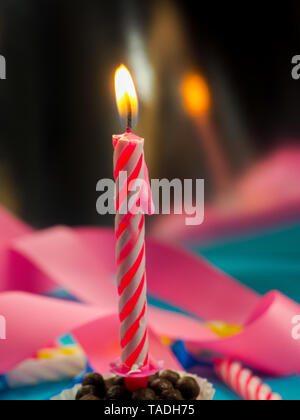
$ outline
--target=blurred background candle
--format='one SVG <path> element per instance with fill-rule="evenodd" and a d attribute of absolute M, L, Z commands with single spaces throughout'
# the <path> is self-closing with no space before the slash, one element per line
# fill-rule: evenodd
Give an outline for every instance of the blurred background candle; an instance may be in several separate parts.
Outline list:
<path fill-rule="evenodd" d="M 210 90 L 206 81 L 200 74 L 195 73 L 186 75 L 182 83 L 181 92 L 182 90 L 183 103 L 186 111 L 193 119 L 199 134 L 199 138 L 205 157 L 207 160 L 211 177 L 214 181 L 214 187 L 216 192 L 223 193 L 228 189 L 231 179 L 230 169 L 228 165 L 228 161 L 220 143 L 217 133 L 210 116 L 212 103 Z"/>

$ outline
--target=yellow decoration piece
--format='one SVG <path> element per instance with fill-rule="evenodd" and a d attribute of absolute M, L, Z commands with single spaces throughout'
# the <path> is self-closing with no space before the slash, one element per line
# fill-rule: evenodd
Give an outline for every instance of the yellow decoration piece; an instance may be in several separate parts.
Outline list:
<path fill-rule="evenodd" d="M 169 347 L 170 346 L 172 345 L 172 340 L 170 338 L 166 337 L 161 337 L 161 341 L 163 345 L 164 343 L 164 345 Z"/>
<path fill-rule="evenodd" d="M 48 349 L 44 349 L 40 350 L 37 354 L 37 358 L 40 359 L 47 360 L 52 359 L 63 356 L 72 356 L 76 354 L 76 347 L 57 347 L 59 348 Z"/>
<path fill-rule="evenodd" d="M 74 348 L 62 348 L 60 351 L 61 354 L 67 356 L 72 356 L 76 353 L 76 349 Z"/>
<path fill-rule="evenodd" d="M 42 350 L 38 352 L 37 357 L 39 359 L 52 359 L 56 356 L 53 354 L 58 352 L 57 351 L 56 349 L 55 353 L 54 350 L 46 349 L 44 350 Z"/>
<path fill-rule="evenodd" d="M 227 338 L 238 334 L 242 332 L 243 331 L 243 327 L 238 325 L 232 325 L 221 321 L 217 321 L 215 322 L 211 322 L 206 324 L 207 328 L 221 338 Z"/>

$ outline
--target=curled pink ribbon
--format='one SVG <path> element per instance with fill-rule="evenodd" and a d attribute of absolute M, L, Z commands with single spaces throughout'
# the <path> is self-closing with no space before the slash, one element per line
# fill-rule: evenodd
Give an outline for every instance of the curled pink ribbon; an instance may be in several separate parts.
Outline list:
<path fill-rule="evenodd" d="M 104 372 L 118 351 L 117 291 L 114 284 L 115 266 L 114 252 L 115 242 L 113 231 L 104 229 L 72 229 L 60 227 L 42 231 L 34 231 L 15 219 L 2 209 L 0 215 L 0 312 L 7 320 L 7 341 L 0 340 L 0 374 L 6 371 L 60 335 L 70 331 L 74 332 L 92 360 Z M 300 305 L 277 292 L 271 292 L 263 298 L 199 258 L 178 248 L 150 239 L 147 245 L 148 278 L 149 292 L 153 297 L 167 302 L 189 313 L 192 317 L 151 308 L 149 312 L 149 324 L 156 358 L 164 358 L 168 367 L 173 368 L 178 365 L 168 350 L 158 344 L 157 335 L 167 336 L 173 339 L 183 339 L 188 343 L 219 353 L 272 374 L 283 375 L 300 373 L 300 340 L 295 340 L 292 335 L 294 317 L 300 314 Z M 207 329 L 201 320 L 219 320 L 244 326 L 242 333 L 225 339 L 217 337 Z M 48 292 L 56 287 L 66 289 L 84 304 L 72 303 L 41 297 L 37 293 Z M 107 330 L 106 325 L 111 325 L 111 337 Z"/>

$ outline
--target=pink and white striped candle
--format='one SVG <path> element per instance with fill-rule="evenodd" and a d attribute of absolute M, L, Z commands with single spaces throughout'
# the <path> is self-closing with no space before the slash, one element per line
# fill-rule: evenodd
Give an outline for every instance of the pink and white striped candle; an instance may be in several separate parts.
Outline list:
<path fill-rule="evenodd" d="M 251 401 L 278 401 L 283 400 L 281 396 L 272 392 L 271 388 L 265 384 L 248 369 L 245 369 L 240 363 L 224 359 L 215 359 L 214 361 L 217 373 L 222 380 L 227 385 L 243 399 Z"/>
<path fill-rule="evenodd" d="M 147 292 L 145 242 L 145 214 L 152 214 L 154 211 L 147 167 L 144 156 L 144 140 L 131 132 L 132 118 L 138 114 L 138 101 L 134 83 L 130 74 L 126 67 L 122 64 L 116 72 L 115 77 L 116 98 L 120 116 L 127 118 L 127 130 L 125 134 L 113 136 L 114 156 L 114 175 L 116 182 L 116 212 L 115 227 L 117 242 L 116 250 L 117 270 L 117 282 L 119 297 L 119 311 L 121 326 L 121 363 L 123 370 L 132 372 L 137 368 L 149 368 L 147 316 Z"/>
<path fill-rule="evenodd" d="M 144 212 L 137 212 L 129 208 L 124 212 L 124 204 L 129 204 L 135 193 L 129 191 L 130 182 L 143 181 L 149 185 L 144 156 L 144 140 L 136 136 L 129 129 L 125 134 L 113 137 L 114 151 L 114 174 L 116 182 L 116 208 L 117 212 L 115 224 L 117 243 L 116 251 L 117 261 L 117 281 L 119 296 L 119 310 L 121 325 L 121 345 L 122 349 L 121 362 L 125 367 L 130 368 L 136 365 L 142 367 L 147 365 L 149 359 L 148 352 L 147 307 L 147 290 L 145 260 L 145 219 Z M 140 205 L 144 191 L 142 189 L 139 196 L 131 203 L 133 206 Z M 152 213 L 150 208 L 148 213 Z"/>

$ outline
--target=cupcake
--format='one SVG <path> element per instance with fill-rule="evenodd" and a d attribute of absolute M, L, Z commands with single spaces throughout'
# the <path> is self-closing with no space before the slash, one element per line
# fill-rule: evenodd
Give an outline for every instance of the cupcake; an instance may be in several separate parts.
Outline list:
<path fill-rule="evenodd" d="M 72 390 L 66 390 L 51 400 L 75 400 L 80 401 L 95 400 L 110 401 L 108 400 L 133 401 L 149 401 L 151 400 L 180 401 L 213 400 L 215 392 L 212 385 L 207 380 L 185 372 L 179 372 L 172 370 L 163 370 L 149 378 L 147 386 L 134 391 L 133 392 L 127 389 L 124 378 L 116 375 L 104 376 L 97 373 L 89 373 L 83 379 L 82 383 L 77 385 Z"/>

